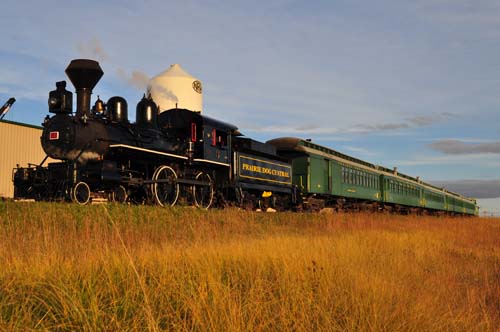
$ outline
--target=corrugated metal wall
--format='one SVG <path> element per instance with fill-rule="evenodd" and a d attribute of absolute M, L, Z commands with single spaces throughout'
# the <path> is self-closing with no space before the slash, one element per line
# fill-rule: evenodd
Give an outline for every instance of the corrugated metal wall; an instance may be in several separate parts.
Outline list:
<path fill-rule="evenodd" d="M 35 164 L 39 164 L 45 156 L 40 143 L 40 138 L 42 132 L 40 128 L 12 122 L 0 122 L 0 197 L 13 197 L 12 169 L 18 164 L 21 166 L 26 166 L 30 163 Z"/>

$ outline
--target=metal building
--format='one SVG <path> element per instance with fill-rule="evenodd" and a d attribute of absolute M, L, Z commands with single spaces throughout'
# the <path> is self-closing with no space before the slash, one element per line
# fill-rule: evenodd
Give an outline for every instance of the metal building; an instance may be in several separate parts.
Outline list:
<path fill-rule="evenodd" d="M 27 124 L 4 120 L 1 120 L 0 126 L 0 197 L 4 197 L 9 198 L 13 197 L 13 188 L 12 175 L 13 169 L 16 165 L 25 166 L 29 163 L 34 164 L 40 164 L 46 155 L 43 150 L 40 143 L 40 139 L 42 132 L 42 127 L 35 126 Z"/>

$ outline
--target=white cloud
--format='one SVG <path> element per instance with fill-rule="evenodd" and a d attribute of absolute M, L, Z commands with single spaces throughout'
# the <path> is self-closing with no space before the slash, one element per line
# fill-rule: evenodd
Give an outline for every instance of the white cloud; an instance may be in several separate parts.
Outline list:
<path fill-rule="evenodd" d="M 487 138 L 467 137 L 435 137 L 429 138 L 431 137 L 428 137 L 424 138 L 420 138 L 416 141 L 423 142 L 446 141 L 460 141 L 464 143 L 489 143 L 493 141 L 495 141 L 495 139 L 491 138 Z"/>
<path fill-rule="evenodd" d="M 404 160 L 393 161 L 394 164 L 405 166 L 416 166 L 439 165 L 467 165 L 471 166 L 476 165 L 480 165 L 486 167 L 500 167 L 500 157 L 496 155 L 480 154 L 470 154 L 468 155 L 442 155 L 438 156 L 430 155 L 417 155 L 410 159 Z"/>
<path fill-rule="evenodd" d="M 458 155 L 473 154 L 500 154 L 500 141 L 487 142 L 481 143 L 469 143 L 463 142 L 459 140 L 437 140 L 427 145 L 432 149 L 446 154 Z"/>
<path fill-rule="evenodd" d="M 415 6 L 419 14 L 424 15 L 436 21 L 448 24 L 473 25 L 479 26 L 490 25 L 499 25 L 500 23 L 498 19 L 500 12 L 500 3 L 495 0 L 477 0 L 473 1 L 467 0 L 421 0 L 415 2 Z"/>
<path fill-rule="evenodd" d="M 443 187 L 449 190 L 454 192 L 458 192 L 464 195 L 469 197 L 480 198 L 496 198 L 500 197 L 500 179 L 489 179 L 487 180 L 464 180 L 442 181 L 434 181 L 433 184 Z"/>

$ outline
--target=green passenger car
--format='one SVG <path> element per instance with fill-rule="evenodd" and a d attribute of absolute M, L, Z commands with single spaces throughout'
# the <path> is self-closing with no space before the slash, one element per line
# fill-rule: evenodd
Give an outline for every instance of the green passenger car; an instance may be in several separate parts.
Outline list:
<path fill-rule="evenodd" d="M 417 207 L 422 207 L 421 194 L 421 190 L 418 184 L 410 181 L 406 179 L 402 179 L 395 175 L 382 175 L 383 181 L 383 201 L 387 203 L 399 204 L 404 206 Z"/>
<path fill-rule="evenodd" d="M 266 142 L 275 146 L 279 154 L 289 160 L 292 165 L 292 182 L 301 192 L 305 202 L 312 200 L 323 202 L 322 206 L 338 207 L 343 204 L 350 206 L 363 206 L 376 204 L 381 209 L 396 209 L 404 211 L 415 211 L 446 212 L 460 214 L 478 215 L 478 210 L 475 200 L 453 193 L 424 182 L 417 178 L 412 177 L 387 168 L 375 165 L 303 139 L 295 138 L 279 138 Z"/>

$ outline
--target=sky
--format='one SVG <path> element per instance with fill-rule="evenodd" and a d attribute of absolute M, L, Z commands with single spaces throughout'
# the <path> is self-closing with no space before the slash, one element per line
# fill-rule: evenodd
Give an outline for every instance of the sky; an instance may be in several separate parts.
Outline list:
<path fill-rule="evenodd" d="M 94 90 L 93 99 L 98 95 L 104 100 L 116 95 L 124 96 L 129 104 L 129 117 L 133 120 L 135 107 L 144 92 L 147 80 L 176 63 L 204 83 L 204 114 L 236 125 L 245 135 L 262 141 L 283 136 L 310 138 L 315 142 L 364 160 L 391 168 L 397 166 L 399 171 L 478 199 L 487 213 L 500 213 L 500 2 L 496 0 L 386 0 L 375 1 L 343 0 L 294 1 L 290 0 L 220 1 L 168 1 L 164 0 L 122 1 L 67 0 L 21 1 L 3 0 L 0 23 L 0 104 L 12 97 L 18 99 L 5 119 L 39 125 L 47 113 L 47 97 L 57 81 L 65 79 L 64 69 L 73 58 L 91 58 L 100 62 L 105 74 Z"/>

